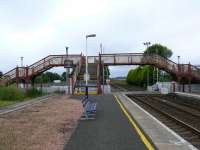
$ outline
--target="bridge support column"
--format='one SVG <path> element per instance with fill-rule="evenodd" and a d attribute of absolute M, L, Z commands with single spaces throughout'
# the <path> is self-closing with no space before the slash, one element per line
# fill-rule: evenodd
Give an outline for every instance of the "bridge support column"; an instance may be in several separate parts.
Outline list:
<path fill-rule="evenodd" d="M 181 92 L 181 77 L 180 76 L 176 77 L 178 78 L 178 92 Z"/>
<path fill-rule="evenodd" d="M 188 80 L 188 90 L 190 94 L 191 92 L 191 87 L 192 73 L 192 68 L 190 63 L 189 61 L 188 70 L 188 77 L 189 75 Z"/>
<path fill-rule="evenodd" d="M 16 85 L 18 89 L 19 86 L 19 69 L 17 65 L 16 70 Z"/>
<path fill-rule="evenodd" d="M 100 84 L 98 80 L 97 87 L 97 92 L 98 94 L 102 94 L 101 84 Z"/>
<path fill-rule="evenodd" d="M 185 92 L 185 83 L 182 83 L 182 92 Z"/>
<path fill-rule="evenodd" d="M 35 88 L 35 77 L 32 77 L 31 82 L 31 87 L 34 88 Z"/>
<path fill-rule="evenodd" d="M 188 90 L 190 94 L 191 92 L 191 79 L 189 79 L 188 86 Z"/>
<path fill-rule="evenodd" d="M 176 91 L 176 82 L 174 81 L 172 81 L 171 85 L 172 83 L 172 92 L 175 93 Z"/>
<path fill-rule="evenodd" d="M 29 78 L 28 74 L 29 68 L 28 67 L 24 68 L 26 69 L 26 73 L 25 76 L 26 74 L 25 79 L 25 88 L 26 92 L 28 92 Z"/>
<path fill-rule="evenodd" d="M 74 94 L 73 85 L 72 78 L 69 78 L 69 87 L 70 89 L 69 94 L 73 94 L 72 95 Z"/>
<path fill-rule="evenodd" d="M 97 89 L 98 87 L 97 92 L 98 94 L 102 94 L 101 83 L 101 55 L 99 52 L 99 63 L 97 67 L 97 81 L 98 79 L 97 85 Z"/>

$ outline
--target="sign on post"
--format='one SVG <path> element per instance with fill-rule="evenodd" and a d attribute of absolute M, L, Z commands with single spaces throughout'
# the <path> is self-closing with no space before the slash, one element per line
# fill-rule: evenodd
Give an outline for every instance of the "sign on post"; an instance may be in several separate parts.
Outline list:
<path fill-rule="evenodd" d="M 65 60 L 64 63 L 64 68 L 72 68 L 73 66 L 73 60 Z"/>

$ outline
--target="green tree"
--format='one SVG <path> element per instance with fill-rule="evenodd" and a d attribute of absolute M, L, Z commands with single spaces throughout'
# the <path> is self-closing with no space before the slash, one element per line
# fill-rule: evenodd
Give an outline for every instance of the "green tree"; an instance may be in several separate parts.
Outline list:
<path fill-rule="evenodd" d="M 42 75 L 38 76 L 35 78 L 35 83 L 42 83 L 43 82 Z"/>
<path fill-rule="evenodd" d="M 108 66 L 104 66 L 104 77 L 105 81 L 107 79 L 109 79 L 110 73 Z"/>
<path fill-rule="evenodd" d="M 62 77 L 62 81 L 66 81 L 66 72 L 63 72 L 61 76 Z"/>
<path fill-rule="evenodd" d="M 42 73 L 41 75 L 36 77 L 35 80 L 36 83 L 49 83 L 54 81 L 55 80 L 62 80 L 62 78 L 59 74 L 50 72 L 45 72 L 47 73 Z"/>
<path fill-rule="evenodd" d="M 144 53 L 147 54 L 157 54 L 161 56 L 166 58 L 170 58 L 172 56 L 173 52 L 168 48 L 167 47 L 160 44 L 153 44 L 153 45 L 148 47 L 145 51 Z"/>
<path fill-rule="evenodd" d="M 140 66 L 134 69 L 129 70 L 126 80 L 128 84 L 133 84 L 139 86 L 146 86 L 147 84 L 147 74 L 149 74 L 149 81 L 150 85 L 155 83 L 153 77 L 154 67 L 149 65 L 142 65 L 144 66 Z M 172 55 L 173 54 L 171 50 L 167 48 L 167 47 L 160 44 L 155 44 L 147 48 L 144 52 L 144 54 L 157 54 L 161 56 L 166 58 L 170 58 Z M 172 79 L 171 75 L 167 74 L 168 73 L 163 73 L 161 77 L 161 73 L 159 70 L 159 75 L 161 80 L 164 81 L 168 81 Z"/>
<path fill-rule="evenodd" d="M 3 75 L 3 72 L 1 70 L 0 73 L 0 79 Z"/>
<path fill-rule="evenodd" d="M 49 76 L 47 75 L 49 74 L 44 73 L 46 74 L 42 74 L 42 82 L 45 83 L 49 83 L 51 80 Z"/>
<path fill-rule="evenodd" d="M 61 80 L 61 76 L 59 74 L 50 72 L 46 72 L 45 75 L 49 78 L 50 82 L 53 82 L 55 80 Z"/>

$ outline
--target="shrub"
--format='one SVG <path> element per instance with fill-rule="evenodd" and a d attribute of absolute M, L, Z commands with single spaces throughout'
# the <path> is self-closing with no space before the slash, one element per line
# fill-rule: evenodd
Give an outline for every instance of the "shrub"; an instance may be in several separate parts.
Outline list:
<path fill-rule="evenodd" d="M 11 86 L 7 87 L 0 87 L 0 99 L 3 100 L 12 100 L 10 101 L 19 100 L 23 100 L 25 97 L 24 91 L 21 90 L 16 88 L 17 87 Z"/>
<path fill-rule="evenodd" d="M 42 91 L 35 88 L 31 88 L 30 90 L 29 88 L 26 94 L 27 97 L 36 97 L 42 95 Z"/>

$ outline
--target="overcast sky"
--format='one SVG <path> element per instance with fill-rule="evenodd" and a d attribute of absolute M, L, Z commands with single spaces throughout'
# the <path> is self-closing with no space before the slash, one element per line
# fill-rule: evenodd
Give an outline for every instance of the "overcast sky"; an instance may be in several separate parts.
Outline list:
<path fill-rule="evenodd" d="M 137 0 L 50 0 L 0 0 L 0 69 L 4 72 L 8 71 L 17 65 L 20 65 L 20 56 L 24 56 L 24 64 L 29 65 L 42 58 L 50 54 L 64 54 L 66 45 L 70 47 L 69 52 L 75 54 L 85 50 L 85 35 L 92 33 L 97 34 L 97 38 L 89 39 L 88 44 L 89 55 L 93 55 L 98 53 L 100 43 L 103 43 L 104 53 L 119 52 L 142 52 L 144 48 L 143 42 L 148 41 L 152 43 L 159 43 L 164 45 L 171 49 L 174 53 L 172 60 L 177 61 L 177 55 L 181 55 L 181 62 L 185 63 L 200 64 L 199 60 L 200 52 L 200 1 L 198 0 Z M 124 70 L 118 67 L 111 70 L 113 75 L 117 76 L 127 72 L 127 67 L 123 67 Z"/>

